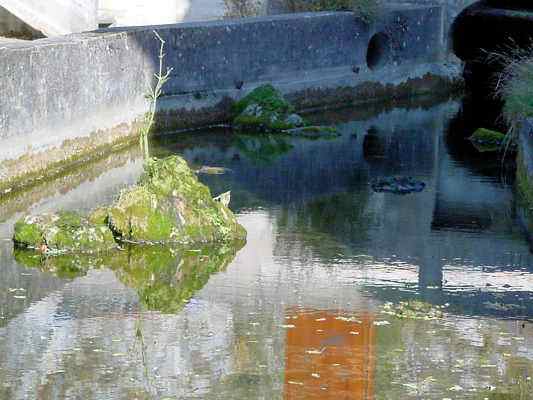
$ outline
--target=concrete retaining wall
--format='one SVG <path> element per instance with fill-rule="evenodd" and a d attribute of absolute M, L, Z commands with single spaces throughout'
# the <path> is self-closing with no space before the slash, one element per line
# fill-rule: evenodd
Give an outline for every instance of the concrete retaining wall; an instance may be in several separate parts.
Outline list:
<path fill-rule="evenodd" d="M 459 70 L 440 64 L 439 48 L 443 40 L 441 35 L 442 11 L 440 7 L 403 6 L 390 11 L 376 24 L 369 26 L 348 13 L 314 13 L 199 23 L 105 30 L 25 43 L 0 43 L 0 138 L 0 174 L 5 190 L 13 190 L 8 184 L 21 175 L 32 173 L 38 180 L 51 164 L 70 162 L 99 149 L 109 150 L 111 144 L 121 143 L 135 136 L 137 123 L 148 109 L 144 95 L 157 67 L 159 44 L 152 33 L 155 28 L 167 42 L 165 63 L 174 68 L 158 113 L 158 127 L 176 129 L 220 122 L 226 120 L 229 103 L 260 84 L 271 81 L 301 107 L 312 107 L 341 102 L 362 102 L 385 97 L 398 97 L 446 90 L 457 80 Z M 373 70 L 367 66 L 367 55 L 372 36 L 382 32 L 372 49 Z"/>

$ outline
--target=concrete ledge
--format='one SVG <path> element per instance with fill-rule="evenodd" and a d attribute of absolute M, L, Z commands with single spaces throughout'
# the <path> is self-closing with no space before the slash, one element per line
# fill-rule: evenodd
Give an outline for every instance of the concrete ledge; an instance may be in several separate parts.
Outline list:
<path fill-rule="evenodd" d="M 350 13 L 309 13 L 236 20 L 103 30 L 25 43 L 0 43 L 0 142 L 0 192 L 18 187 L 22 175 L 41 176 L 50 165 L 66 165 L 87 155 L 136 138 L 138 124 L 148 108 L 144 95 L 156 69 L 159 44 L 153 33 L 154 28 L 167 41 L 165 64 L 174 68 L 158 113 L 159 129 L 180 129 L 226 121 L 229 104 L 263 82 L 274 83 L 302 108 L 317 107 L 340 102 L 365 102 L 391 96 L 404 97 L 438 90 L 445 91 L 459 81 L 460 69 L 441 64 L 442 10 L 439 6 L 402 6 L 388 10 L 374 25 L 365 24 Z"/>

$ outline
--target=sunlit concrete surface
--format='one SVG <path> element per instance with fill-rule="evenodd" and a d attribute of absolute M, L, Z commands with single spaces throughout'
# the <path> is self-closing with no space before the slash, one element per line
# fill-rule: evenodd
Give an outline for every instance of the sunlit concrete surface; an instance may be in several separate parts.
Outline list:
<path fill-rule="evenodd" d="M 80 32 L 92 30 L 97 28 L 97 0 L 0 0 L 0 8 L 3 8 L 23 22 L 35 30 L 42 32 L 46 36 L 52 36 L 63 35 L 76 32 Z M 0 11 L 0 16 L 6 14 Z"/>
<path fill-rule="evenodd" d="M 187 21 L 208 20 L 222 18 L 224 15 L 225 9 L 223 0 L 154 0 L 150 1 L 142 0 L 100 0 L 98 13 L 100 22 L 114 26 L 135 26 L 157 24 L 168 24 Z"/>

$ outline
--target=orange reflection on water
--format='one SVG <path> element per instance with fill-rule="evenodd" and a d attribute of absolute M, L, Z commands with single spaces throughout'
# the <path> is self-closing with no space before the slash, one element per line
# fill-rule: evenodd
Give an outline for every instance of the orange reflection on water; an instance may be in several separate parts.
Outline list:
<path fill-rule="evenodd" d="M 286 340 L 285 378 L 284 399 L 288 400 L 303 399 L 368 400 L 374 398 L 374 371 L 375 335 L 372 315 L 368 314 L 351 317 L 339 312 L 289 309 L 286 313 L 286 323 L 288 326 Z"/>

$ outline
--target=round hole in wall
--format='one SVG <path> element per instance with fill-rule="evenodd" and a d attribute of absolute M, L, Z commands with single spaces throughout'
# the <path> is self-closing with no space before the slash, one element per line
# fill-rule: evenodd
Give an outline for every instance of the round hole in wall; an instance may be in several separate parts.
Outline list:
<path fill-rule="evenodd" d="M 383 66 L 390 61 L 391 53 L 391 41 L 388 35 L 382 32 L 380 32 L 372 36 L 368 46 L 367 53 L 367 63 L 368 67 L 372 70 L 379 68 Z"/>

